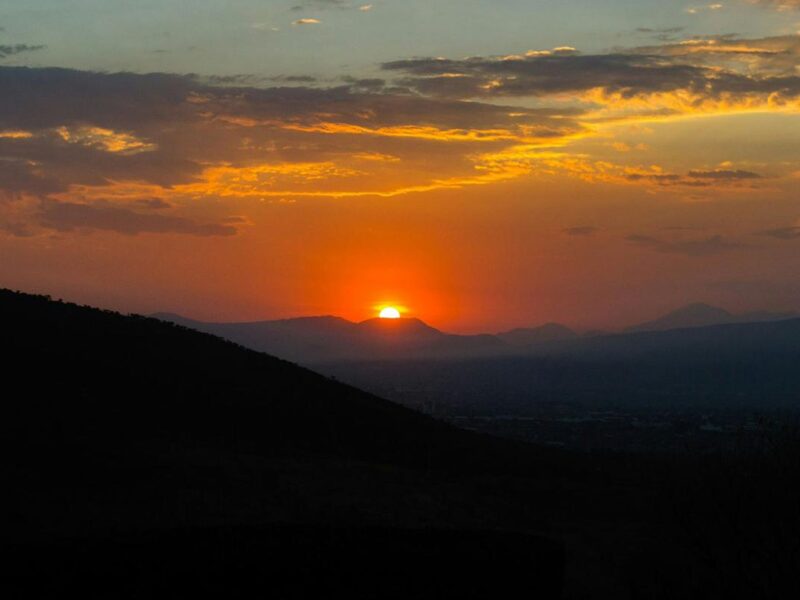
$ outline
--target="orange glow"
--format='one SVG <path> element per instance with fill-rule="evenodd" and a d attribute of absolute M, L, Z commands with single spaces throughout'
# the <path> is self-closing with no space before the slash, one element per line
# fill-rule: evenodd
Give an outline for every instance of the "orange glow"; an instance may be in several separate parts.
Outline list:
<path fill-rule="evenodd" d="M 401 315 L 400 311 L 394 307 L 385 307 L 380 311 L 379 316 L 382 319 L 400 319 Z"/>

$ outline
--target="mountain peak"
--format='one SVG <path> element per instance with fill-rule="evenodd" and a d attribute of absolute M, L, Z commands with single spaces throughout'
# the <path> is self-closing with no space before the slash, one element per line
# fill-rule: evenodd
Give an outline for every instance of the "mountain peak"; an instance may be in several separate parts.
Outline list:
<path fill-rule="evenodd" d="M 358 323 L 358 327 L 363 330 L 385 333 L 444 335 L 441 331 L 432 327 L 423 321 L 417 318 L 402 318 L 396 319 L 372 318 Z"/>
<path fill-rule="evenodd" d="M 684 306 L 668 313 L 660 318 L 627 328 L 625 332 L 660 331 L 675 329 L 701 327 L 731 323 L 736 321 L 736 317 L 727 310 L 701 302 L 696 302 Z"/>

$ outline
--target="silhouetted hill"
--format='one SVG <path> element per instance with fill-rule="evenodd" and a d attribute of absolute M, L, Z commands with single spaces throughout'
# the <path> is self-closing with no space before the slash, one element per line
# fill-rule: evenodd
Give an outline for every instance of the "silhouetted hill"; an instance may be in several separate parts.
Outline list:
<path fill-rule="evenodd" d="M 343 457 L 373 462 L 422 466 L 457 465 L 467 453 L 500 443 L 461 431 L 295 365 L 200 332 L 154 319 L 118 314 L 8 291 L 0 291 L 0 325 L 4 333 L 4 344 L 11 354 L 4 367 L 17 383 L 24 384 L 25 400 L 9 404 L 5 432 L 25 444 L 46 445 L 60 438 L 132 442 L 184 440 L 193 445 L 253 452 L 270 455 Z M 443 336 L 417 320 L 397 323 L 365 323 L 356 327 L 367 329 L 403 328 L 411 339 L 418 340 L 420 331 L 426 336 Z M 312 324 L 316 333 L 319 322 L 336 329 L 340 320 L 324 318 Z M 291 324 L 293 330 L 311 323 L 303 319 Z"/>
<path fill-rule="evenodd" d="M 3 571 L 0 592 L 7 598 L 72 597 L 93 598 L 305 598 L 331 595 L 363 600 L 375 598 L 509 598 L 519 590 L 535 598 L 670 598 L 795 597 L 783 591 L 796 585 L 797 523 L 796 454 L 780 451 L 738 461 L 694 465 L 688 460 L 671 465 L 645 457 L 584 456 L 504 441 L 462 431 L 278 359 L 171 323 L 88 308 L 0 289 L 0 317 L 5 353 L 0 431 L 7 459 L 4 463 Z M 596 396 L 647 389 L 649 362 L 601 362 L 581 372 L 600 347 L 569 355 L 574 341 L 553 343 L 562 356 L 470 361 L 372 362 L 377 380 L 413 385 L 420 371 L 443 401 L 462 400 L 465 391 L 486 402 L 509 392 L 584 393 Z M 744 337 L 745 357 L 772 347 L 797 364 L 796 320 L 777 333 L 732 329 L 713 336 L 718 347 Z M 400 322 L 391 326 L 439 339 L 420 322 Z M 658 347 L 680 348 L 664 338 L 643 344 L 659 359 Z M 721 373 L 737 384 L 736 369 L 723 361 Z M 676 370 L 663 372 L 682 385 L 681 361 Z M 666 402 L 679 386 L 656 390 Z M 763 370 L 773 355 L 766 354 L 755 365 Z M 590 343 L 623 344 L 620 340 L 596 339 Z M 322 319 L 332 329 L 342 325 L 337 319 Z M 708 353 L 709 345 L 699 340 L 697 353 Z"/>
<path fill-rule="evenodd" d="M 245 323 L 211 323 L 195 321 L 171 314 L 157 313 L 153 317 L 219 336 L 256 350 L 308 365 L 344 360 L 424 358 L 429 359 L 441 358 L 476 357 L 508 352 L 509 346 L 498 338 L 490 335 L 461 336 L 444 333 L 417 319 L 370 319 L 357 324 L 337 317 L 313 317 Z"/>
<path fill-rule="evenodd" d="M 694 303 L 671 312 L 657 319 L 627 328 L 625 332 L 661 331 L 736 323 L 763 322 L 791 319 L 797 315 L 793 313 L 754 312 L 735 315 L 724 309 L 701 303 Z"/>
<path fill-rule="evenodd" d="M 497 334 L 498 337 L 507 343 L 516 346 L 529 346 L 548 342 L 568 340 L 577 338 L 578 336 L 574 331 L 565 326 L 555 323 L 549 323 L 547 324 L 533 328 L 519 328 Z"/>
<path fill-rule="evenodd" d="M 467 483 L 469 477 L 564 471 L 566 461 L 551 462 L 547 452 L 463 431 L 284 361 L 184 327 L 149 318 L 133 317 L 0 289 L 0 323 L 5 351 L 0 435 L 8 458 L 3 472 L 4 498 L 10 505 L 2 518 L 3 547 L 14 559 L 5 562 L 0 591 L 13 598 L 76 595 L 87 598 L 219 597 L 248 598 L 257 596 L 305 598 L 325 593 L 357 598 L 431 597 L 486 597 L 487 588 L 503 590 L 526 583 L 547 599 L 559 596 L 564 561 L 560 544 L 525 534 L 436 532 L 425 525 L 448 529 L 472 525 L 485 528 L 501 511 L 489 507 L 497 502 Z M 465 567 L 474 572 L 471 583 L 451 581 Z M 400 324 L 417 330 L 419 323 Z"/>

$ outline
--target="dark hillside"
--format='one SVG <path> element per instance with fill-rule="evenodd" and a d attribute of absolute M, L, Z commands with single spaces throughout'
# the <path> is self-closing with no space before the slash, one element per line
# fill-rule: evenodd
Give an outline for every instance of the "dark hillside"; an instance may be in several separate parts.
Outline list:
<path fill-rule="evenodd" d="M 112 313 L 7 291 L 0 291 L 0 325 L 10 358 L 6 364 L 6 386 L 20 390 L 4 405 L 3 434 L 18 444 L 40 447 L 76 442 L 130 443 L 159 442 L 198 448 L 221 448 L 270 456 L 312 456 L 333 457 L 426 468 L 457 468 L 468 463 L 471 470 L 496 451 L 504 465 L 520 456 L 513 445 L 461 431 L 404 408 L 276 358 L 251 351 L 212 336 L 153 319 Z"/>
<path fill-rule="evenodd" d="M 0 431 L 6 452 L 2 483 L 10 508 L 4 513 L 2 549 L 11 551 L 0 584 L 5 597 L 161 598 L 303 598 L 342 594 L 352 598 L 510 598 L 518 588 L 533 598 L 561 598 L 584 598 L 765 597 L 794 585 L 796 564 L 797 455 L 781 451 L 782 463 L 767 455 L 750 466 L 733 456 L 725 469 L 702 460 L 669 463 L 646 456 L 582 455 L 503 441 L 463 431 L 283 361 L 198 332 L 143 317 L 131 317 L 0 290 L 0 319 L 7 351 Z M 761 571 L 770 567 L 770 589 L 762 588 Z M 756 548 L 740 534 L 764 539 Z"/>
<path fill-rule="evenodd" d="M 460 430 L 283 361 L 201 333 L 151 319 L 117 314 L 8 291 L 0 291 L 0 322 L 7 351 L 0 431 L 7 457 L 3 481 L 10 506 L 3 519 L 3 546 L 14 559 L 5 562 L 0 587 L 11 598 L 77 596 L 88 598 L 270 597 L 303 598 L 340 592 L 353 598 L 394 597 L 480 598 L 524 583 L 545 599 L 559 596 L 563 575 L 563 554 L 559 543 L 520 533 L 487 532 L 502 526 L 496 516 L 507 503 L 467 477 L 496 478 L 500 473 L 545 472 L 545 461 L 517 445 Z M 456 582 L 464 569 L 474 574 Z"/>

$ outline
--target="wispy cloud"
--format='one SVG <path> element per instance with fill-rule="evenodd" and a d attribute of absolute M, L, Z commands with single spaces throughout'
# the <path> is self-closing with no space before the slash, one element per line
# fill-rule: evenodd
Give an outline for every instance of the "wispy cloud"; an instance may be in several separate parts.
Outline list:
<path fill-rule="evenodd" d="M 670 254 L 678 254 L 690 257 L 701 257 L 717 255 L 726 252 L 746 248 L 744 244 L 726 239 L 719 235 L 698 239 L 672 241 L 641 234 L 633 234 L 626 237 L 627 242 L 661 253 Z"/>
<path fill-rule="evenodd" d="M 795 10 L 800 8 L 800 0 L 750 0 L 750 3 L 782 11 Z"/>
<path fill-rule="evenodd" d="M 800 226 L 788 226 L 760 232 L 761 235 L 783 240 L 795 240 L 800 239 Z"/>
<path fill-rule="evenodd" d="M 747 108 L 789 106 L 800 98 L 800 77 L 796 74 L 800 62 L 800 35 L 743 40 L 732 36 L 693 39 L 655 46 L 616 49 L 612 53 L 585 55 L 573 51 L 533 51 L 519 55 L 457 59 L 415 57 L 382 64 L 385 71 L 399 74 L 396 83 L 423 94 L 454 98 L 519 97 L 567 97 L 601 106 L 605 109 L 676 113 L 718 112 L 738 106 Z"/>
<path fill-rule="evenodd" d="M 199 223 L 183 217 L 148 213 L 140 213 L 113 205 L 99 204 L 92 205 L 64 202 L 44 201 L 38 216 L 39 223 L 45 227 L 60 231 L 71 231 L 81 229 L 104 230 L 129 235 L 135 235 L 145 233 L 172 233 L 199 236 L 231 236 L 237 233 L 236 228 L 230 224 L 212 223 Z"/>
<path fill-rule="evenodd" d="M 38 51 L 43 49 L 47 46 L 42 45 L 14 44 L 16 45 L 0 45 L 0 59 L 1 59 L 20 54 Z"/>
<path fill-rule="evenodd" d="M 694 6 L 686 8 L 685 11 L 690 14 L 699 14 L 705 12 L 709 12 L 718 11 L 724 9 L 725 5 L 722 3 L 709 3 L 709 4 Z"/>

